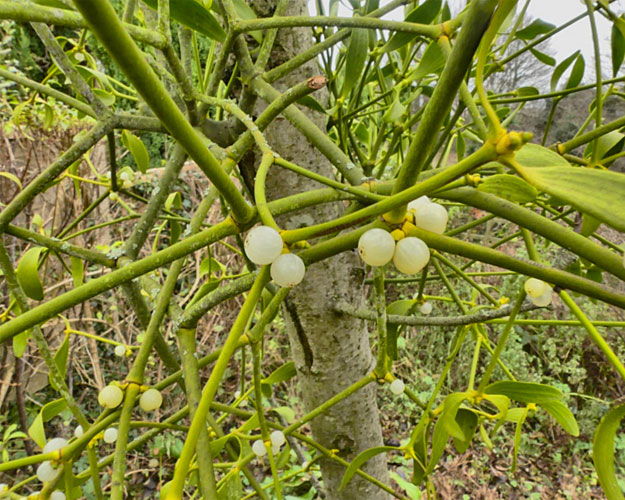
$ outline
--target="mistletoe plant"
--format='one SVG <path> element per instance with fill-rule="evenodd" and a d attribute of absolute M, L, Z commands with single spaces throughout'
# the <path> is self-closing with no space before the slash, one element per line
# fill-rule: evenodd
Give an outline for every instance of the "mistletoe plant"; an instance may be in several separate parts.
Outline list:
<path fill-rule="evenodd" d="M 0 326 L 0 342 L 11 342 L 18 359 L 28 347 L 45 361 L 56 399 L 45 403 L 27 431 L 41 451 L 0 463 L 0 471 L 37 475 L 2 487 L 0 498 L 80 499 L 88 485 L 95 498 L 123 499 L 128 488 L 128 454 L 175 430 L 185 436 L 175 467 L 163 469 L 160 498 L 284 498 L 286 485 L 321 469 L 323 484 L 314 483 L 329 498 L 405 498 L 424 487 L 429 499 L 437 496 L 432 478 L 450 441 L 461 454 L 475 441 L 491 446 L 491 437 L 507 423 L 515 425 L 513 470 L 526 420 L 544 411 L 572 436 L 579 435 L 578 423 L 556 387 L 518 380 L 501 357 L 512 330 L 521 323 L 558 325 L 564 322 L 534 318 L 536 308 L 548 308 L 556 293 L 619 377 L 625 377 L 625 367 L 598 329 L 620 322 L 597 322 L 585 314 L 586 297 L 625 310 L 625 293 L 591 278 L 600 270 L 614 284 L 625 277 L 621 248 L 601 235 L 601 224 L 625 232 L 625 176 L 609 167 L 625 153 L 625 118 L 604 121 L 606 98 L 622 98 L 620 69 L 625 55 L 625 23 L 610 0 L 585 0 L 586 12 L 557 26 L 540 21 L 524 22 L 530 0 L 472 0 L 455 16 L 443 0 L 351 0 L 353 17 L 337 17 L 338 1 L 317 2 L 318 16 L 305 15 L 304 0 L 249 1 L 239 0 L 0 0 L 0 18 L 30 24 L 46 51 L 45 76 L 39 81 L 0 66 L 3 88 L 20 87 L 23 100 L 14 111 L 21 116 L 42 102 L 61 113 L 76 113 L 84 127 L 69 147 L 25 185 L 11 170 L 0 172 L 17 190 L 0 211 L 0 267 L 8 294 Z M 397 377 L 400 325 L 455 326 L 455 336 L 430 395 L 421 400 L 418 377 Z M 111 374 L 106 385 L 79 399 L 67 371 L 69 349 L 78 335 L 90 337 L 129 362 L 127 371 Z M 142 332 L 124 342 L 73 327 L 81 307 L 118 289 L 124 294 L 128 316 Z M 90 185 L 98 192 L 71 222 L 35 230 L 23 222 L 27 209 L 53 187 L 78 195 Z M 374 389 L 387 384 L 394 396 L 411 400 L 419 412 L 400 446 L 383 446 Z M 615 404 L 596 429 L 593 456 L 599 480 L 609 500 L 623 498 L 614 469 L 614 440 L 625 406 Z M 523 86 L 500 95 L 488 91 L 489 77 L 523 56 L 553 67 L 550 93 Z M 591 24 L 596 67 L 585 76 L 585 60 L 578 52 L 558 63 L 536 47 L 577 21 Z M 547 143 L 559 102 L 588 88 L 597 92 L 586 121 L 567 142 Z M 210 353 L 203 352 L 201 322 L 227 300 L 236 299 L 236 317 Z M 264 344 L 279 317 L 285 318 L 294 357 L 268 375 Z M 542 99 L 552 103 L 544 137 L 509 129 L 522 108 Z M 190 159 L 211 184 L 198 204 L 183 211 L 184 164 Z M 475 244 L 466 235 L 496 217 L 520 228 L 491 246 Z M 500 270 L 485 275 L 517 275 L 513 300 L 491 292 L 473 268 L 483 262 Z M 270 386 L 296 376 L 300 383 L 305 409 L 277 408 Z M 390 484 L 384 456 L 405 456 L 413 465 L 412 483 L 403 494 Z M 141 139 L 149 133 L 171 146 L 153 190 L 142 189 L 140 179 L 160 166 Z M 612 21 L 612 79 L 603 78 L 598 16 Z M 81 237 L 102 235 L 113 228 L 126 232 L 121 248 L 107 253 L 82 242 Z M 45 423 L 67 409 L 76 423 L 71 436 L 45 437 Z M 219 243 L 243 257 L 229 275 L 212 256 Z M 539 251 L 546 241 L 577 265 L 562 268 L 552 264 Z M 397 282 L 413 287 L 414 299 L 386 303 L 387 291 Z M 471 370 L 456 377 L 452 393 L 449 378 L 462 351 L 473 352 Z M 465 206 L 487 213 L 462 226 L 453 221 Z M 523 242 L 528 259 L 496 249 L 513 239 Z M 94 166 L 91 154 L 101 141 L 108 145 L 108 164 Z M 233 399 L 225 383 L 238 365 L 240 393 Z M 267 460 L 271 477 L 260 483 L 252 467 Z M 431 282 L 448 291 L 447 297 L 425 297 Z M 367 307 L 361 270 L 373 273 Z M 110 219 L 96 225 L 91 216 L 103 205 Z M 383 16 L 403 6 L 406 19 L 396 22 Z M 188 275 L 198 275 L 204 283 L 190 291 Z M 65 326 L 61 343 L 50 335 L 58 324 Z M 87 401 L 98 399 L 99 414 L 87 413 Z M 178 406 L 160 393 L 166 390 L 185 404 Z M 443 315 L 431 317 L 433 301 L 439 302 Z M 371 349 L 365 323 L 375 325 Z M 472 295 L 464 298 L 459 282 L 469 285 Z M 57 262 L 58 273 L 42 272 Z M 154 370 L 155 359 L 167 373 Z"/>

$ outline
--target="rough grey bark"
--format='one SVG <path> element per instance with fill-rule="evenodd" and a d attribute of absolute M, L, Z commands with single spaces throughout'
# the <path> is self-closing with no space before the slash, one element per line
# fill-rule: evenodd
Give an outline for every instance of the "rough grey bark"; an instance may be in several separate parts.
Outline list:
<path fill-rule="evenodd" d="M 291 291 L 283 311 L 304 403 L 307 411 L 312 410 L 371 371 L 373 363 L 367 327 L 364 321 L 334 312 L 334 306 L 341 301 L 357 307 L 364 305 L 363 277 L 359 269 L 361 265 L 355 253 L 345 253 L 308 267 L 304 281 Z M 376 399 L 376 384 L 372 384 L 331 409 L 328 413 L 312 421 L 312 429 L 315 439 L 330 449 L 338 449 L 341 457 L 350 460 L 367 448 L 382 445 L 382 436 Z M 315 172 L 332 177 L 332 166 L 286 119 L 279 117 L 267 130 L 265 134 L 269 143 L 281 156 Z M 321 466 L 327 498 L 331 500 L 385 500 L 390 496 L 382 490 L 357 476 L 344 490 L 337 491 L 346 468 L 328 460 L 322 460 Z M 313 42 L 310 29 L 291 29 L 279 31 L 270 65 L 275 66 L 311 46 Z M 317 183 L 274 166 L 268 179 L 268 198 L 272 199 L 320 187 Z M 293 228 L 309 225 L 339 217 L 344 208 L 340 203 L 299 212 L 279 220 L 282 228 Z M 316 63 L 311 62 L 275 84 L 281 91 L 320 73 Z M 367 463 L 366 472 L 388 484 L 387 463 L 384 455 L 379 455 Z M 252 5 L 260 16 L 271 15 L 277 0 L 251 0 Z M 290 0 L 285 15 L 307 15 L 306 0 Z M 319 127 L 325 129 L 325 119 L 321 114 L 302 108 Z M 327 95 L 317 91 L 313 96 L 322 101 L 327 99 Z"/>

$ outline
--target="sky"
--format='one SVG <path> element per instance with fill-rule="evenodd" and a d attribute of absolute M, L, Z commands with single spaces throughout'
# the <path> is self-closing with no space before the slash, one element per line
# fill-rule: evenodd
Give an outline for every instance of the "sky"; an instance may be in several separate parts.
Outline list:
<path fill-rule="evenodd" d="M 578 49 L 582 51 L 587 64 L 587 74 L 589 67 L 593 67 L 594 55 L 590 24 L 588 18 L 584 18 L 553 37 L 550 42 L 550 46 L 558 62 L 564 59 Z M 553 24 L 558 25 L 584 12 L 586 8 L 583 0 L 531 0 L 527 14 L 533 18 L 538 18 Z M 611 23 L 600 15 L 596 17 L 603 55 L 608 55 L 607 61 L 609 62 Z M 341 0 L 339 15 L 344 16 L 351 16 L 351 9 L 347 0 Z M 616 0 L 611 6 L 613 11 L 620 13 L 625 12 L 625 0 Z M 403 9 L 399 8 L 385 17 L 389 19 L 403 20 Z M 466 0 L 450 0 L 450 6 L 457 11 L 466 4 Z M 309 0 L 309 10 L 311 14 L 316 13 L 315 0 Z M 604 61 L 604 65 L 606 69 L 611 66 Z M 380 0 L 380 4 L 384 6 L 385 0 Z M 324 0 L 324 4 L 328 5 L 328 0 Z M 519 1 L 520 6 L 524 3 Z"/>

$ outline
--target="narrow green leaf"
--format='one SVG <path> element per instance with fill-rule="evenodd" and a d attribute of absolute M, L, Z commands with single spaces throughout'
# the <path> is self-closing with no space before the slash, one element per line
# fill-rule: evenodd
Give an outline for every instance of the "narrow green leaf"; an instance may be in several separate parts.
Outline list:
<path fill-rule="evenodd" d="M 477 190 L 483 192 L 490 193 L 507 200 L 522 203 L 527 203 L 535 200 L 538 192 L 535 188 L 519 177 L 507 174 L 497 174 L 486 178 L 477 186 Z"/>
<path fill-rule="evenodd" d="M 564 166 L 570 166 L 566 159 L 557 153 L 545 147 L 532 143 L 528 143 L 519 150 L 515 155 L 516 160 L 523 166 L 528 167 Z"/>
<path fill-rule="evenodd" d="M 522 427 L 527 417 L 528 413 L 528 408 L 526 407 L 520 416 L 516 424 L 513 451 L 513 459 L 511 469 L 511 473 L 516 471 L 518 455 L 521 443 L 522 431 Z"/>
<path fill-rule="evenodd" d="M 387 109 L 382 118 L 385 122 L 393 124 L 400 122 L 402 117 L 406 111 L 406 107 L 401 103 L 399 96 L 393 100 L 393 101 L 390 107 Z"/>
<path fill-rule="evenodd" d="M 326 114 L 326 110 L 323 107 L 315 98 L 310 95 L 306 95 L 297 100 L 297 103 L 306 107 L 314 111 L 324 114 Z"/>
<path fill-rule="evenodd" d="M 69 351 L 70 343 L 70 337 L 67 333 L 64 340 L 54 356 L 54 361 L 60 373 L 62 378 L 65 378 L 67 367 L 67 363 Z M 60 388 L 59 386 L 58 388 L 53 378 L 50 374 L 49 379 L 50 384 L 57 392 Z"/>
<path fill-rule="evenodd" d="M 428 24 L 435 20 L 441 9 L 442 0 L 426 0 L 426 1 L 411 11 L 406 17 L 404 21 L 413 23 Z M 384 47 L 384 51 L 389 52 L 396 50 L 399 48 L 415 39 L 418 35 L 411 33 L 400 33 L 398 32 L 393 35 Z"/>
<path fill-rule="evenodd" d="M 534 403 L 541 404 L 546 401 L 560 400 L 564 397 L 561 391 L 554 387 L 537 383 L 513 381 L 501 381 L 488 385 L 484 391 L 487 394 L 501 394 L 506 396 L 513 400 L 525 403 Z"/>
<path fill-rule="evenodd" d="M 580 430 L 575 417 L 565 404 L 560 401 L 553 400 L 551 401 L 544 401 L 539 403 L 541 407 L 547 411 L 560 425 L 564 430 L 573 436 L 579 436 Z"/>
<path fill-rule="evenodd" d="M 552 67 L 556 65 L 556 60 L 552 57 L 542 52 L 535 49 L 530 49 L 531 54 L 537 59 L 544 64 Z"/>
<path fill-rule="evenodd" d="M 290 379 L 296 376 L 296 370 L 294 362 L 288 362 L 275 370 L 266 378 L 261 381 L 264 384 L 273 385 Z"/>
<path fill-rule="evenodd" d="M 18 264 L 16 272 L 18 281 L 25 294 L 32 299 L 39 301 L 44 298 L 43 288 L 38 274 L 39 258 L 41 253 L 44 249 L 41 247 L 32 247 L 23 255 Z"/>
<path fill-rule="evenodd" d="M 443 424 L 448 434 L 454 438 L 462 440 L 465 436 L 461 428 L 456 419 L 456 416 L 460 406 L 467 396 L 465 393 L 452 393 L 445 398 L 443 411 L 439 417 Z"/>
<path fill-rule="evenodd" d="M 428 45 L 417 67 L 408 77 L 413 80 L 418 80 L 427 75 L 436 73 L 445 66 L 445 58 L 437 42 L 433 41 Z"/>
<path fill-rule="evenodd" d="M 115 102 L 116 99 L 114 94 L 108 92 L 102 89 L 92 89 L 93 93 L 100 99 L 105 106 L 112 106 Z"/>
<path fill-rule="evenodd" d="M 400 449 L 398 447 L 388 446 L 381 446 L 368 449 L 362 452 L 352 460 L 343 477 L 339 490 L 343 489 L 351 480 L 354 475 L 361 466 L 376 455 L 392 450 Z"/>
<path fill-rule="evenodd" d="M 552 76 L 551 81 L 551 90 L 552 92 L 556 90 L 559 81 L 563 74 L 574 61 L 576 60 L 580 53 L 579 49 L 570 56 L 557 65 Z"/>
<path fill-rule="evenodd" d="M 241 481 L 240 474 L 237 469 L 237 471 L 230 471 L 229 475 L 225 482 L 220 487 L 217 492 L 219 499 L 224 500 L 239 500 L 243 495 L 243 486 Z"/>
<path fill-rule="evenodd" d="M 13 174 L 9 172 L 4 171 L 0 171 L 0 176 L 4 177 L 10 180 L 16 184 L 19 188 L 21 190 L 23 189 L 22 185 L 19 179 Z"/>
<path fill-rule="evenodd" d="M 359 80 L 364 67 L 368 52 L 368 33 L 366 29 L 362 28 L 357 28 L 352 30 L 348 47 L 346 54 L 345 73 L 341 95 L 343 97 L 347 96 L 354 86 Z"/>
<path fill-rule="evenodd" d="M 37 444 L 41 449 L 46 445 L 46 439 L 43 424 L 47 422 L 64 411 L 67 406 L 65 399 L 59 399 L 50 402 L 43 406 L 35 418 L 28 430 L 28 434 Z"/>
<path fill-rule="evenodd" d="M 620 152 L 625 144 L 625 134 L 615 130 L 601 136 L 595 141 L 591 141 L 586 147 L 584 151 L 584 157 L 591 157 L 595 146 L 597 147 L 598 160 Z"/>
<path fill-rule="evenodd" d="M 125 130 L 122 133 L 122 141 L 133 157 L 139 171 L 145 174 L 149 166 L 149 155 L 147 149 L 141 140 L 133 134 Z"/>
<path fill-rule="evenodd" d="M 612 63 L 613 77 L 616 77 L 621 66 L 625 58 L 625 38 L 623 34 L 619 28 L 618 28 L 616 23 L 612 25 L 611 34 L 611 47 Z"/>
<path fill-rule="evenodd" d="M 582 214 L 582 226 L 580 230 L 580 234 L 584 236 L 589 236 L 595 232 L 599 227 L 602 222 L 593 217 L 587 214 Z"/>
<path fill-rule="evenodd" d="M 615 473 L 615 468 L 614 453 L 616 434 L 619 428 L 621 421 L 625 415 L 625 404 L 613 407 L 602 419 L 595 433 L 593 443 L 593 460 L 599 481 L 608 500 L 625 500 Z"/>
<path fill-rule="evenodd" d="M 14 355 L 18 358 L 21 358 L 26 349 L 32 331 L 29 329 L 24 331 L 13 337 L 12 342 L 12 347 Z"/>
<path fill-rule="evenodd" d="M 538 36 L 543 35 L 549 32 L 555 28 L 555 25 L 551 24 L 540 19 L 535 19 L 534 21 L 524 28 L 516 32 L 516 37 L 523 40 L 532 40 Z"/>
<path fill-rule="evenodd" d="M 521 169 L 520 173 L 528 182 L 538 189 L 566 203 L 580 211 L 589 214 L 597 219 L 622 232 L 625 232 L 625 212 L 614 207 L 625 207 L 625 174 L 604 170 L 573 167 L 561 167 L 527 168 Z"/>
<path fill-rule="evenodd" d="M 169 194 L 165 202 L 165 209 L 168 210 L 176 209 L 180 209 L 182 205 L 182 198 L 180 192 L 176 191 Z"/>
<path fill-rule="evenodd" d="M 191 29 L 220 42 L 224 41 L 226 36 L 225 32 L 214 16 L 204 7 L 194 0 L 170 0 L 170 13 L 172 18 Z M 143 0 L 149 7 L 155 10 L 157 10 L 158 0 Z"/>
<path fill-rule="evenodd" d="M 419 488 L 414 484 L 402 478 L 400 475 L 393 471 L 389 471 L 389 475 L 406 493 L 411 500 L 421 500 L 423 497 Z"/>
<path fill-rule="evenodd" d="M 282 406 L 280 407 L 276 407 L 271 410 L 275 412 L 285 419 L 286 422 L 290 424 L 294 421 L 295 421 L 295 415 L 296 417 L 294 410 L 286 406 Z"/>
<path fill-rule="evenodd" d="M 583 78 L 585 69 L 585 60 L 581 52 L 577 57 L 566 84 L 564 89 L 571 89 L 577 87 L 581 82 Z"/>
<path fill-rule="evenodd" d="M 461 439 L 453 436 L 453 442 L 456 449 L 459 453 L 464 453 L 470 445 L 478 426 L 478 419 L 476 414 L 471 410 L 460 408 L 457 413 L 455 418 L 458 425 L 462 431 L 464 437 Z"/>

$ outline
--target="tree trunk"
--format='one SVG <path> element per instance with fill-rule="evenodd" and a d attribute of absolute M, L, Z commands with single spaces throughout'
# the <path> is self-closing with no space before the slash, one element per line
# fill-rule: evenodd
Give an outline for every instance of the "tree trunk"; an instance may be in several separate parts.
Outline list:
<path fill-rule="evenodd" d="M 348 252 L 307 267 L 305 280 L 290 292 L 283 311 L 293 356 L 297 368 L 303 402 L 308 412 L 371 372 L 374 364 L 366 325 L 363 321 L 336 313 L 332 308 L 341 301 L 360 306 L 364 304 L 362 265 L 355 252 Z M 311 422 L 313 437 L 328 449 L 336 449 L 342 458 L 350 460 L 367 448 L 382 445 L 382 435 L 376 399 L 376 384 L 370 384 Z M 274 150 L 284 158 L 330 178 L 334 175 L 332 166 L 285 118 L 279 117 L 266 131 L 265 136 Z M 390 495 L 357 475 L 344 490 L 337 491 L 346 468 L 330 460 L 322 460 L 321 465 L 325 491 L 329 500 L 386 500 Z M 276 66 L 311 46 L 313 42 L 310 28 L 279 30 L 270 65 Z M 321 187 L 318 183 L 274 166 L 268 180 L 268 200 Z M 279 219 L 280 227 L 289 229 L 311 225 L 340 216 L 344 208 L 341 202 L 308 209 Z M 319 66 L 313 61 L 273 84 L 281 91 L 318 74 Z M 379 480 L 389 483 L 385 455 L 379 455 L 367 463 L 365 471 Z M 307 15 L 306 0 L 289 0 L 285 16 Z M 252 0 L 252 4 L 261 16 L 271 15 L 277 0 Z M 301 108 L 324 131 L 326 118 L 319 113 Z M 326 90 L 313 94 L 316 99 L 327 102 Z"/>

